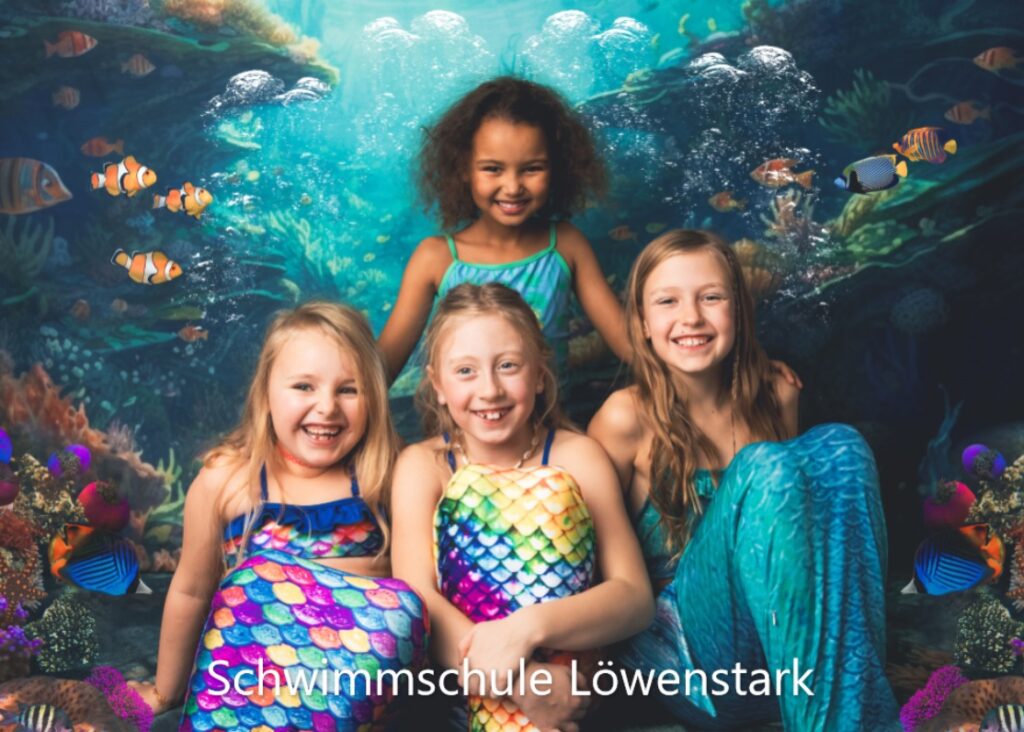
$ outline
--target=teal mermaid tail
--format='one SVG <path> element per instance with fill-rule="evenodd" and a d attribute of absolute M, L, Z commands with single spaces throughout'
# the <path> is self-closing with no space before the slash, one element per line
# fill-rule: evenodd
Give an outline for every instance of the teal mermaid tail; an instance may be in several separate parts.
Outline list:
<path fill-rule="evenodd" d="M 417 669 L 425 661 L 427 624 L 424 606 L 416 593 L 400 580 L 353 575 L 278 550 L 265 550 L 252 555 L 227 575 L 216 594 L 200 642 L 181 725 L 181 730 L 303 730 L 355 732 L 381 728 L 388 720 L 391 684 L 387 681 L 379 688 L 377 672 L 383 670 Z M 265 680 L 263 694 L 257 686 L 261 661 Z M 285 674 L 299 687 L 294 692 L 287 688 Z M 357 677 L 350 685 L 351 671 L 368 673 Z M 339 688 L 335 689 L 335 671 L 341 672 Z M 280 691 L 275 694 L 274 679 L 280 677 Z M 326 670 L 326 694 L 321 688 Z M 306 687 L 303 678 L 314 680 Z"/>
<path fill-rule="evenodd" d="M 821 425 L 786 443 L 757 443 L 741 450 L 726 471 L 680 560 L 670 584 L 659 594 L 654 625 L 630 641 L 622 662 L 641 669 L 711 672 L 727 669 L 732 692 L 716 697 L 702 691 L 696 674 L 687 693 L 663 699 L 678 719 L 705 728 L 730 728 L 780 716 L 787 730 L 898 730 L 898 708 L 884 673 L 884 576 L 887 548 L 875 463 L 863 438 L 849 426 Z M 739 696 L 731 671 L 738 662 L 747 673 L 740 686 L 749 693 L 753 669 L 764 669 L 774 681 L 777 672 L 799 666 L 800 672 L 783 675 L 776 696 Z M 802 682 L 814 692 L 807 695 L 793 678 L 811 670 Z M 658 543 L 645 540 L 645 555 L 658 552 Z"/>
<path fill-rule="evenodd" d="M 582 592 L 593 583 L 595 570 L 594 535 L 591 519 L 575 481 L 565 471 L 545 465 L 516 469 L 503 469 L 473 463 L 458 470 L 449 482 L 435 514 L 435 555 L 441 593 L 475 623 L 503 618 L 522 607 Z M 512 703 L 470 697 L 471 730 L 536 730 Z"/>

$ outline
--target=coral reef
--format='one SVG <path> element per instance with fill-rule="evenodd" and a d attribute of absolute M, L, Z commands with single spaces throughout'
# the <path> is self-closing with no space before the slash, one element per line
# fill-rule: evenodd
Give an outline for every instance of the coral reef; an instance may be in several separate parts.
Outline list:
<path fill-rule="evenodd" d="M 9 712 L 19 709 L 19 705 L 52 704 L 65 712 L 77 729 L 92 729 L 107 732 L 133 732 L 136 728 L 116 714 L 101 690 L 86 682 L 45 676 L 32 676 L 0 684 L 0 709 Z M 144 714 L 139 718 L 145 720 Z"/>
<path fill-rule="evenodd" d="M 0 300 L 0 307 L 13 305 L 34 296 L 40 296 L 39 288 L 35 281 L 49 256 L 52 245 L 54 232 L 54 221 L 52 217 L 47 218 L 47 224 L 35 224 L 31 218 L 23 217 L 20 229 L 17 225 L 18 217 L 6 216 L 6 222 L 0 229 L 0 260 L 5 264 L 0 270 L 0 291 L 15 293 Z"/>
<path fill-rule="evenodd" d="M 56 14 L 58 15 L 114 24 L 166 29 L 165 25 L 156 18 L 148 0 L 64 0 L 60 4 Z"/>
<path fill-rule="evenodd" d="M 840 90 L 827 99 L 819 122 L 831 140 L 863 149 L 886 149 L 906 131 L 911 121 L 910 114 L 892 102 L 890 85 L 883 81 L 877 80 L 869 70 L 855 69 L 852 87 L 848 92 Z"/>
<path fill-rule="evenodd" d="M 771 217 L 763 215 L 759 216 L 766 227 L 764 235 L 793 247 L 800 253 L 805 253 L 827 239 L 828 231 L 826 227 L 813 220 L 814 206 L 813 197 L 795 189 L 791 189 L 775 196 L 770 207 Z"/>
<path fill-rule="evenodd" d="M 53 536 L 65 523 L 80 523 L 85 521 L 85 512 L 75 499 L 73 495 L 76 477 L 72 471 L 66 471 L 60 476 L 54 476 L 49 469 L 41 464 L 30 454 L 18 455 L 15 461 L 16 466 L 15 471 L 23 488 L 14 504 L 14 511 L 40 530 L 45 537 Z"/>
<path fill-rule="evenodd" d="M 877 258 L 883 257 L 897 250 L 918 234 L 914 230 L 892 219 L 885 220 L 865 224 L 854 230 L 852 234 L 847 237 L 844 247 L 844 251 L 854 262 L 861 263 Z"/>
<path fill-rule="evenodd" d="M 42 532 L 31 523 L 11 510 L 0 511 L 0 593 L 6 600 L 10 612 L 20 605 L 28 609 L 34 609 L 46 595 L 42 581 L 43 564 L 36 541 L 43 536 Z M 10 620 L 0 612 L 0 623 Z"/>
<path fill-rule="evenodd" d="M 74 593 L 65 593 L 58 597 L 44 612 L 39 620 L 28 623 L 25 627 L 28 636 L 44 641 L 36 659 L 39 668 L 48 673 L 59 673 L 86 668 L 94 664 L 99 651 L 96 633 L 96 620 L 86 608 L 76 602 Z"/>
<path fill-rule="evenodd" d="M 4 596 L 0 594 L 0 682 L 27 675 L 30 668 L 31 659 L 38 651 L 42 641 L 28 637 L 22 625 L 29 615 L 19 603 L 12 603 Z"/>
<path fill-rule="evenodd" d="M 900 715 L 900 720 L 906 732 L 913 732 L 919 725 L 935 716 L 940 712 L 947 697 L 957 688 L 969 681 L 956 666 L 948 665 L 937 669 L 930 676 L 925 686 L 914 694 L 901 710 Z"/>
<path fill-rule="evenodd" d="M 979 592 L 965 609 L 958 622 L 957 636 L 954 645 L 954 657 L 957 664 L 966 672 L 980 674 L 999 674 L 1012 672 L 1018 664 L 1018 658 L 1011 643 L 1014 638 L 1024 637 L 1024 623 L 1013 620 L 1009 612 L 995 596 L 988 592 Z"/>
<path fill-rule="evenodd" d="M 956 688 L 947 698 L 940 713 L 919 726 L 915 732 L 947 732 L 951 730 L 960 730 L 977 729 L 986 713 L 994 707 L 1004 704 L 1019 704 L 1024 697 L 1024 676 L 1007 676 L 1000 678 L 971 681 Z"/>
<path fill-rule="evenodd" d="M 149 732 L 153 722 L 153 715 L 152 711 L 139 694 L 129 687 L 121 673 L 116 669 L 110 666 L 97 666 L 85 681 L 100 690 L 104 695 L 115 714 L 132 724 L 141 732 Z"/>
<path fill-rule="evenodd" d="M 867 217 L 876 207 L 897 194 L 897 190 L 894 188 L 862 195 L 851 195 L 839 216 L 826 224 L 835 235 L 845 238 L 849 236 L 862 225 Z"/>

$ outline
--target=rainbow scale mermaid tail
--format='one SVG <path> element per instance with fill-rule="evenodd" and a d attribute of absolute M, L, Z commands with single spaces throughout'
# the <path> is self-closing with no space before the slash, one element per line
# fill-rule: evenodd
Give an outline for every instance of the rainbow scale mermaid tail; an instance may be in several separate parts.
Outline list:
<path fill-rule="evenodd" d="M 441 593 L 475 623 L 503 618 L 522 607 L 579 593 L 591 586 L 595 572 L 595 542 L 592 522 L 577 484 L 565 471 L 546 465 L 507 469 L 472 463 L 458 470 L 449 481 L 435 514 L 435 556 Z M 512 702 L 470 697 L 470 729 L 508 732 L 537 729 Z"/>
<path fill-rule="evenodd" d="M 360 732 L 382 728 L 389 721 L 390 683 L 378 687 L 378 670 L 415 669 L 425 661 L 427 622 L 421 599 L 400 580 L 352 575 L 278 550 L 266 550 L 250 556 L 226 576 L 215 596 L 201 639 L 180 730 L 257 731 L 300 730 Z M 350 685 L 351 672 L 366 671 L 371 682 L 368 689 L 362 674 Z M 300 680 L 292 691 L 287 687 L 286 676 L 295 684 L 296 679 L 314 679 L 310 685 Z M 261 661 L 265 682 L 262 694 L 257 686 Z M 275 694 L 274 679 L 280 679 L 280 690 Z M 334 672 L 342 672 L 337 686 Z"/>

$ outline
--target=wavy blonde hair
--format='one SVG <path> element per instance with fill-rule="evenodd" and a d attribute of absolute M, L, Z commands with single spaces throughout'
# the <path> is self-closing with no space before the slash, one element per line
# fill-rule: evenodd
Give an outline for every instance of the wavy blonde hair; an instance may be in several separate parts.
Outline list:
<path fill-rule="evenodd" d="M 287 342 L 296 333 L 306 331 L 318 332 L 352 356 L 357 372 L 357 387 L 366 400 L 368 420 L 366 432 L 347 457 L 359 481 L 360 495 L 375 514 L 388 516 L 390 507 L 390 478 L 397 454 L 398 440 L 391 418 L 384 365 L 371 330 L 364 316 L 349 306 L 323 301 L 310 301 L 293 309 L 278 312 L 268 327 L 238 426 L 220 443 L 201 457 L 207 467 L 223 460 L 247 466 L 247 488 L 252 508 L 247 516 L 237 564 L 244 559 L 246 546 L 253 530 L 261 500 L 259 473 L 275 449 L 277 440 L 270 414 L 269 379 L 273 364 Z M 389 532 L 385 521 L 380 521 L 385 540 L 380 555 L 387 551 Z"/>
<path fill-rule="evenodd" d="M 748 426 L 755 440 L 780 440 L 786 437 L 779 403 L 774 392 L 769 361 L 756 337 L 753 299 L 734 250 L 716 234 L 706 231 L 678 229 L 666 232 L 647 245 L 633 265 L 627 286 L 627 328 L 633 355 L 631 366 L 638 393 L 637 402 L 642 423 L 652 434 L 650 500 L 659 512 L 668 550 L 678 559 L 690 537 L 693 518 L 703 510 L 695 488 L 694 474 L 702 456 L 712 466 L 720 460 L 717 449 L 690 417 L 682 384 L 672 377 L 671 369 L 655 352 L 649 338 L 644 335 L 643 291 L 648 279 L 655 268 L 673 255 L 703 251 L 711 251 L 724 266 L 731 291 L 730 303 L 735 327 L 735 340 L 722 372 L 735 409 Z"/>
<path fill-rule="evenodd" d="M 458 429 L 447 408 L 438 402 L 437 395 L 429 375 L 429 370 L 436 370 L 441 356 L 440 347 L 445 335 L 461 321 L 473 317 L 496 314 L 504 317 L 521 336 L 529 357 L 535 359 L 542 379 L 543 389 L 537 396 L 531 416 L 531 421 L 535 434 L 544 429 L 576 429 L 563 414 L 558 399 L 558 380 L 552 361 L 553 351 L 544 336 L 537 317 L 518 292 L 504 285 L 492 282 L 481 285 L 466 283 L 453 287 L 441 301 L 426 332 L 423 349 L 424 373 L 416 392 L 415 401 L 422 417 L 425 436 L 431 437 L 443 434 L 454 435 Z"/>

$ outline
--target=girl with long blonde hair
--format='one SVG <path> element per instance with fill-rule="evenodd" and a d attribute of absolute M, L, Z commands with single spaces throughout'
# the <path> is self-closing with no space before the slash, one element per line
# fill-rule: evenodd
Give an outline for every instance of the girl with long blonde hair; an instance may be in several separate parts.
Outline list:
<path fill-rule="evenodd" d="M 183 552 L 165 603 L 155 682 L 138 688 L 157 713 L 187 695 L 181 729 L 249 730 L 257 727 L 356 730 L 385 717 L 388 697 L 337 682 L 324 693 L 288 692 L 286 683 L 303 683 L 296 675 L 377 667 L 396 670 L 420 664 L 425 652 L 425 611 L 414 591 L 389 575 L 387 517 L 391 477 L 398 443 L 388 408 L 385 370 L 366 319 L 350 307 L 326 302 L 311 302 L 278 314 L 269 326 L 237 428 L 203 457 L 204 466 L 185 495 Z M 273 672 L 271 682 L 260 676 L 265 669 Z"/>
<path fill-rule="evenodd" d="M 774 373 L 756 337 L 753 301 L 735 252 L 719 237 L 706 231 L 672 230 L 652 241 L 635 260 L 627 287 L 627 319 L 635 384 L 612 394 L 591 421 L 588 432 L 605 447 L 619 474 L 657 596 L 656 622 L 629 642 L 622 660 L 633 668 L 677 671 L 689 684 L 679 695 L 661 698 L 679 720 L 704 728 L 740 728 L 781 716 L 787 730 L 898 730 L 895 701 L 884 675 L 884 582 L 886 535 L 873 456 L 858 432 L 842 424 L 819 425 L 797 438 L 797 389 Z M 722 685 L 706 681 L 726 677 Z"/>

